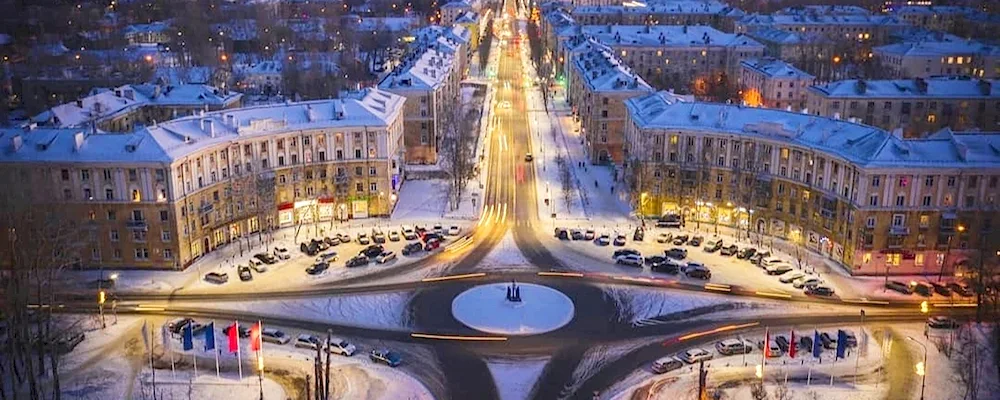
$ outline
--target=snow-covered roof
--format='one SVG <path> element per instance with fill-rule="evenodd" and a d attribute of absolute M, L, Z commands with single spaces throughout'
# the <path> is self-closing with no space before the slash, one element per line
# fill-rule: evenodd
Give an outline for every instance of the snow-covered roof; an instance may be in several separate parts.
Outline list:
<path fill-rule="evenodd" d="M 757 40 L 766 43 L 770 43 L 782 45 L 794 45 L 806 43 L 809 44 L 829 42 L 829 38 L 817 32 L 790 32 L 784 29 L 766 28 L 750 30 L 747 34 Z"/>
<path fill-rule="evenodd" d="M 471 37 L 471 32 L 466 27 L 457 24 L 452 26 L 447 27 L 436 25 L 429 25 L 416 30 L 412 33 L 415 39 L 415 45 L 425 45 L 434 42 L 438 42 L 449 46 L 456 49 L 458 45 L 469 44 Z"/>
<path fill-rule="evenodd" d="M 716 103 L 690 102 L 679 102 L 661 92 L 630 98 L 625 101 L 631 119 L 640 129 L 689 130 L 721 133 L 783 141 L 800 146 L 815 149 L 862 166 L 877 167 L 928 167 L 932 168 L 951 167 L 979 167 L 1000 168 L 1000 136 L 987 134 L 954 134 L 950 132 L 935 134 L 933 138 L 921 139 L 903 139 L 878 128 L 835 119 L 774 109 L 746 107 Z"/>
<path fill-rule="evenodd" d="M 587 83 L 591 91 L 598 92 L 629 91 L 649 91 L 653 90 L 646 82 L 608 50 L 599 48 L 594 48 L 589 51 L 581 52 L 575 56 L 574 65 L 579 72 L 579 76 Z"/>
<path fill-rule="evenodd" d="M 813 79 L 814 76 L 797 68 L 789 63 L 775 58 L 766 57 L 757 59 L 749 59 L 741 61 L 741 67 L 749 69 L 758 72 L 772 78 L 785 78 L 808 79 Z"/>
<path fill-rule="evenodd" d="M 147 24 L 137 24 L 129 25 L 124 28 L 124 34 L 128 35 L 132 34 L 151 33 L 165 33 L 172 25 L 166 21 L 159 21 Z"/>
<path fill-rule="evenodd" d="M 473 11 L 468 11 L 463 13 L 458 17 L 456 18 L 455 23 L 476 23 L 479 19 L 479 14 Z"/>
<path fill-rule="evenodd" d="M 711 0 L 698 1 L 692 0 L 675 0 L 673 1 L 639 3 L 607 6 L 595 5 L 578 6 L 573 9 L 573 14 L 615 14 L 619 13 L 634 14 L 663 14 L 686 15 L 718 15 L 731 13 L 735 8 L 723 2 Z"/>
<path fill-rule="evenodd" d="M 252 40 L 257 38 L 257 22 L 253 19 L 233 19 L 223 23 L 212 25 L 212 31 L 216 34 L 221 31 L 227 37 L 232 40 L 236 40 L 245 41 Z"/>
<path fill-rule="evenodd" d="M 207 66 L 175 67 L 158 66 L 154 74 L 156 80 L 168 84 L 178 85 L 183 84 L 208 84 L 212 75 L 212 68 Z"/>
<path fill-rule="evenodd" d="M 444 83 L 454 67 L 454 55 L 434 48 L 427 48 L 406 60 L 380 82 L 378 87 L 383 90 L 401 89 L 406 90 L 434 90 Z"/>
<path fill-rule="evenodd" d="M 947 37 L 943 40 L 933 41 L 924 41 L 904 43 L 898 43 L 876 47 L 872 50 L 876 54 L 883 54 L 897 56 L 936 56 L 960 54 L 974 54 L 996 56 L 1000 56 L 1000 47 L 988 45 L 975 41 L 962 39 L 953 37 L 960 40 L 953 40 Z"/>
<path fill-rule="evenodd" d="M 348 25 L 353 27 L 356 31 L 369 31 L 378 29 L 393 32 L 407 31 L 420 25 L 420 18 L 412 17 L 362 17 L 355 14 L 343 16 L 349 21 Z"/>
<path fill-rule="evenodd" d="M 451 1 L 441 6 L 440 8 L 445 9 L 449 9 L 453 8 L 460 9 L 469 9 L 473 8 L 472 4 L 465 0 L 454 0 L 456 1 Z"/>
<path fill-rule="evenodd" d="M 908 24 L 892 16 L 876 15 L 775 15 L 752 14 L 747 16 L 740 20 L 741 24 L 749 26 L 759 26 L 763 27 L 784 26 L 829 25 L 866 26 L 905 26 Z"/>
<path fill-rule="evenodd" d="M 909 5 L 897 8 L 894 10 L 894 14 L 901 15 L 924 15 L 928 16 L 939 15 L 971 15 L 977 13 L 975 9 L 967 7 L 955 6 L 917 6 Z"/>
<path fill-rule="evenodd" d="M 787 7 L 776 12 L 776 14 L 789 15 L 858 15 L 867 16 L 872 14 L 870 11 L 862 7 L 850 5 L 796 5 L 798 6 Z"/>
<path fill-rule="evenodd" d="M 943 78 L 884 80 L 846 80 L 836 81 L 821 85 L 810 86 L 809 91 L 828 97 L 873 98 L 992 98 L 1000 96 L 1000 80 L 975 80 L 966 78 L 942 77 Z"/>
<path fill-rule="evenodd" d="M 12 129 L 0 130 L 0 162 L 152 162 L 169 163 L 205 148 L 246 138 L 310 129 L 349 127 L 387 127 L 400 116 L 405 97 L 369 88 L 362 96 L 355 98 L 321 100 L 297 103 L 276 104 L 225 110 L 181 118 L 124 134 L 87 134 L 81 129 Z"/>
<path fill-rule="evenodd" d="M 191 84 L 161 86 L 149 84 L 126 85 L 112 89 L 96 89 L 89 95 L 75 102 L 58 105 L 34 117 L 33 121 L 46 123 L 54 127 L 79 127 L 96 120 L 108 118 L 145 106 L 226 106 L 239 100 L 243 94 L 224 91 L 207 85 Z"/>
<path fill-rule="evenodd" d="M 702 47 L 713 46 L 736 47 L 758 47 L 763 49 L 763 45 L 747 35 L 739 34 L 724 33 L 709 26 L 697 25 L 690 26 L 668 25 L 589 25 L 580 27 L 580 31 L 584 34 L 592 36 L 603 42 L 612 46 L 665 47 Z"/>

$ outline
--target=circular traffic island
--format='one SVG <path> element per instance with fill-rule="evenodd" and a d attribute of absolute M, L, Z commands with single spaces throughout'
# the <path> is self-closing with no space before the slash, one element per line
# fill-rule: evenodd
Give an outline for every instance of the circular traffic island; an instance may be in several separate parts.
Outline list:
<path fill-rule="evenodd" d="M 546 286 L 524 283 L 496 283 L 469 288 L 455 297 L 452 302 L 452 313 L 455 319 L 471 329 L 493 334 L 522 336 L 542 334 L 559 329 L 573 320 L 575 308 L 572 300 L 560 291 Z"/>

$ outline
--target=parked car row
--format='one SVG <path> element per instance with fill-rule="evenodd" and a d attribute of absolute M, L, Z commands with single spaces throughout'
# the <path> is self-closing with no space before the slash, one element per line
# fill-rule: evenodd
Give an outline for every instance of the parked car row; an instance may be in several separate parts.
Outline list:
<path fill-rule="evenodd" d="M 613 253 L 612 258 L 616 264 L 642 268 L 646 265 L 650 266 L 651 271 L 673 274 L 683 273 L 688 277 L 707 280 L 711 278 L 711 271 L 707 267 L 700 263 L 691 261 L 687 262 L 683 261 L 687 254 L 686 250 L 675 248 L 666 250 L 664 256 L 656 255 L 644 258 L 638 250 L 626 248 L 617 250 Z"/>
<path fill-rule="evenodd" d="M 726 339 L 715 343 L 715 352 L 702 348 L 692 348 L 672 356 L 663 357 L 654 361 L 651 366 L 652 371 L 658 374 L 669 372 L 680 368 L 684 366 L 713 359 L 716 353 L 723 356 L 746 354 L 752 353 L 755 347 L 762 351 L 765 345 L 763 339 L 759 340 L 755 343 L 745 338 L 738 339 Z M 773 335 L 767 344 L 768 348 L 768 356 L 773 358 L 780 357 L 789 352 L 791 344 L 788 338 L 784 335 Z M 837 333 L 821 332 L 819 336 L 820 344 L 823 349 L 832 350 L 837 348 Z M 797 343 L 797 348 L 800 352 L 809 353 L 813 347 L 813 335 L 796 335 Z M 847 339 L 846 346 L 850 348 L 859 345 L 855 336 L 852 331 L 845 331 Z"/>
<path fill-rule="evenodd" d="M 304 348 L 314 350 L 319 348 L 333 354 L 341 355 L 347 357 L 353 356 L 358 351 L 356 346 L 340 338 L 332 337 L 324 344 L 324 341 L 315 335 L 309 334 L 301 334 L 296 337 L 294 346 L 298 348 Z M 399 366 L 402 362 L 402 358 L 400 354 L 385 348 L 374 348 L 369 353 L 369 359 L 377 363 L 381 363 L 391 367 Z M 264 328 L 261 333 L 262 342 L 284 345 L 291 341 L 290 336 L 280 330 L 272 328 Z"/>
<path fill-rule="evenodd" d="M 929 297 L 936 293 L 942 296 L 949 296 L 956 295 L 964 297 L 970 297 L 974 295 L 974 292 L 970 286 L 962 283 L 956 282 L 943 283 L 937 282 L 922 282 L 912 281 L 907 284 L 897 281 L 887 281 L 884 288 L 903 294 L 908 295 L 916 293 L 921 296 Z"/>

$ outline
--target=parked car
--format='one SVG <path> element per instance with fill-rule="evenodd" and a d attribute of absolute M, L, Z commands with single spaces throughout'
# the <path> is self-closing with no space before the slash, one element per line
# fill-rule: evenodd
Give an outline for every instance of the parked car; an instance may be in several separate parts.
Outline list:
<path fill-rule="evenodd" d="M 634 232 L 632 240 L 640 242 L 644 240 L 645 232 L 645 230 L 641 227 L 637 227 Z"/>
<path fill-rule="evenodd" d="M 758 251 L 754 248 L 750 247 L 746 247 L 742 249 L 740 249 L 740 250 L 736 255 L 738 259 L 748 259 L 754 255 Z"/>
<path fill-rule="evenodd" d="M 248 338 L 250 335 L 250 330 L 248 327 L 241 325 L 237 325 L 237 333 L 238 337 L 243 338 Z M 233 329 L 233 325 L 227 325 L 222 331 L 224 335 L 228 336 L 231 329 Z"/>
<path fill-rule="evenodd" d="M 783 335 L 777 335 L 773 338 L 775 343 L 779 348 L 782 352 L 787 352 L 789 349 L 790 344 L 788 338 L 787 338 Z"/>
<path fill-rule="evenodd" d="M 417 242 L 412 243 L 408 243 L 402 250 L 402 255 L 411 255 L 420 252 L 423 248 L 421 244 Z"/>
<path fill-rule="evenodd" d="M 393 230 L 389 232 L 388 237 L 389 241 L 393 242 L 397 242 L 401 240 L 401 239 L 400 235 L 398 231 Z"/>
<path fill-rule="evenodd" d="M 338 238 L 340 237 L 336 235 L 332 237 L 326 236 L 323 238 L 323 242 L 332 247 L 336 246 L 342 243 L 340 238 Z"/>
<path fill-rule="evenodd" d="M 821 284 L 824 282 L 820 279 L 815 277 L 804 277 L 804 278 L 793 282 L 793 287 L 797 288 L 803 288 L 811 286 L 816 286 Z"/>
<path fill-rule="evenodd" d="M 570 240 L 570 234 L 568 230 L 564 228 L 555 228 L 554 235 L 557 238 L 561 240 Z"/>
<path fill-rule="evenodd" d="M 928 319 L 927 322 L 927 326 L 931 328 L 938 329 L 957 329 L 960 325 L 958 322 L 951 318 L 944 316 L 936 316 Z"/>
<path fill-rule="evenodd" d="M 912 294 L 912 289 L 907 285 L 901 282 L 895 281 L 889 281 L 885 283 L 885 288 L 891 290 L 907 295 Z"/>
<path fill-rule="evenodd" d="M 673 236 L 671 233 L 667 232 L 663 232 L 659 234 L 658 235 L 656 241 L 659 243 L 668 243 L 672 241 Z"/>
<path fill-rule="evenodd" d="M 787 264 L 775 264 L 765 268 L 767 275 L 782 275 L 793 270 L 794 269 L 791 265 Z"/>
<path fill-rule="evenodd" d="M 653 266 L 661 264 L 667 261 L 667 258 L 663 256 L 655 255 L 654 256 L 646 257 L 643 262 L 647 265 Z"/>
<path fill-rule="evenodd" d="M 397 353 L 391 351 L 387 349 L 372 349 L 369 355 L 371 360 L 377 363 L 382 363 L 391 367 L 395 367 L 401 364 L 401 356 Z"/>
<path fill-rule="evenodd" d="M 814 286 L 807 286 L 804 292 L 807 295 L 829 297 L 834 295 L 834 290 L 828 286 L 820 285 Z"/>
<path fill-rule="evenodd" d="M 594 230 L 590 229 L 589 229 L 585 231 L 584 236 L 584 240 L 594 240 L 596 234 Z"/>
<path fill-rule="evenodd" d="M 261 263 L 259 260 L 251 258 L 248 264 L 248 265 L 254 272 L 258 273 L 262 273 L 267 272 L 268 268 L 266 264 Z"/>
<path fill-rule="evenodd" d="M 258 253 L 253 256 L 253 257 L 257 259 L 266 264 L 274 264 L 278 262 L 279 260 L 274 256 L 268 253 Z"/>
<path fill-rule="evenodd" d="M 396 259 L 396 254 L 390 251 L 386 251 L 376 256 L 375 261 L 378 264 L 383 264 Z"/>
<path fill-rule="evenodd" d="M 751 353 L 753 346 L 748 344 L 744 341 L 737 339 L 727 339 L 717 342 L 715 346 L 716 349 L 720 354 L 725 355 L 742 354 Z"/>
<path fill-rule="evenodd" d="M 184 327 L 189 324 L 196 322 L 192 318 L 188 318 L 180 318 L 172 320 L 167 323 L 167 329 L 170 333 L 175 334 L 180 334 Z"/>
<path fill-rule="evenodd" d="M 687 243 L 689 239 L 689 236 L 685 234 L 686 235 L 682 235 L 674 236 L 673 238 L 673 242 L 671 242 L 675 245 L 683 245 Z"/>
<path fill-rule="evenodd" d="M 578 229 L 571 229 L 569 235 L 570 239 L 575 241 L 584 239 L 584 235 L 582 231 Z"/>
<path fill-rule="evenodd" d="M 935 282 L 930 282 L 931 285 L 935 293 L 944 296 L 950 296 L 952 292 L 950 288 L 947 285 Z"/>
<path fill-rule="evenodd" d="M 447 233 L 448 236 L 457 236 L 460 234 L 461 230 L 458 226 L 454 225 L 453 225 L 448 228 Z"/>
<path fill-rule="evenodd" d="M 319 347 L 322 343 L 320 339 L 313 335 L 307 334 L 301 334 L 297 336 L 294 347 L 301 348 L 305 348 L 315 350 Z"/>
<path fill-rule="evenodd" d="M 768 347 L 767 356 L 772 358 L 781 357 L 784 353 L 780 346 L 774 341 L 776 340 L 772 340 L 767 344 L 769 348 Z"/>
<path fill-rule="evenodd" d="M 772 257 L 768 256 L 761 259 L 757 264 L 761 268 L 765 268 L 773 264 L 786 263 L 785 261 L 780 258 L 776 257 Z"/>
<path fill-rule="evenodd" d="M 769 257 L 770 257 L 771 253 L 768 251 L 758 251 L 758 252 L 747 259 L 753 264 L 759 266 L 762 259 Z"/>
<path fill-rule="evenodd" d="M 673 356 L 660 358 L 654 361 L 651 366 L 651 370 L 655 373 L 660 374 L 666 373 L 680 368 L 684 366 L 684 362 Z"/>
<path fill-rule="evenodd" d="M 310 256 L 316 255 L 319 251 L 318 247 L 314 244 L 312 243 L 301 243 L 300 246 L 300 251 Z"/>
<path fill-rule="evenodd" d="M 611 240 L 609 235 L 607 234 L 602 234 L 596 238 L 594 243 L 600 246 L 606 246 L 610 244 Z"/>
<path fill-rule="evenodd" d="M 329 251 L 321 254 L 316 257 L 315 262 L 331 262 L 336 261 L 338 257 L 338 253 L 334 251 Z"/>
<path fill-rule="evenodd" d="M 352 258 L 345 263 L 345 267 L 349 268 L 356 267 L 365 266 L 369 264 L 369 258 L 364 255 L 359 255 Z"/>
<path fill-rule="evenodd" d="M 426 241 L 424 245 L 423 250 L 428 252 L 439 248 L 441 243 L 440 239 L 434 238 L 431 239 Z"/>
<path fill-rule="evenodd" d="M 291 339 L 287 334 L 280 330 L 273 328 L 264 328 L 261 332 L 261 337 L 263 342 L 278 344 L 283 345 L 288 343 Z"/>
<path fill-rule="evenodd" d="M 713 354 L 707 350 L 700 348 L 693 348 L 680 353 L 677 357 L 681 360 L 689 364 L 693 364 L 703 360 L 705 361 L 713 359 Z"/>
<path fill-rule="evenodd" d="M 617 258 L 621 256 L 632 254 L 637 255 L 641 255 L 641 253 L 637 250 L 629 248 L 623 248 L 625 249 L 621 249 L 615 250 L 612 256 L 613 259 Z"/>
<path fill-rule="evenodd" d="M 373 242 L 377 244 L 382 244 L 386 243 L 386 238 L 384 234 L 380 231 L 373 231 L 372 238 Z"/>
<path fill-rule="evenodd" d="M 252 272 L 251 274 L 251 269 L 247 266 L 242 266 L 242 265 L 238 267 L 238 275 L 241 281 L 249 281 L 253 279 Z"/>
<path fill-rule="evenodd" d="M 329 268 L 329 264 L 326 262 L 318 262 L 311 265 L 305 269 L 305 272 L 310 275 L 318 275 L 320 274 Z"/>
<path fill-rule="evenodd" d="M 407 240 L 416 240 L 418 236 L 417 235 L 417 234 L 413 229 L 408 227 L 404 227 L 402 231 L 403 238 Z"/>
<path fill-rule="evenodd" d="M 928 283 L 922 282 L 912 282 L 911 285 L 913 292 L 919 295 L 926 297 L 930 297 L 933 293 L 932 288 Z"/>
<path fill-rule="evenodd" d="M 626 238 L 623 234 L 619 234 L 615 237 L 614 242 L 614 246 L 624 246 L 626 242 Z"/>
<path fill-rule="evenodd" d="M 824 348 L 829 349 L 836 349 L 836 334 L 832 335 L 827 332 L 822 332 L 820 335 L 820 343 Z"/>
<path fill-rule="evenodd" d="M 689 246 L 696 247 L 700 247 L 705 239 L 701 236 L 695 236 L 691 238 L 691 240 L 687 243 Z"/>
<path fill-rule="evenodd" d="M 432 229 L 433 233 L 437 234 L 438 235 L 442 235 L 446 232 L 441 224 L 435 224 Z"/>
<path fill-rule="evenodd" d="M 327 250 L 331 246 L 323 240 L 317 239 L 311 239 L 310 243 L 316 246 L 317 251 L 323 251 Z"/>
<path fill-rule="evenodd" d="M 622 265 L 628 265 L 637 267 L 642 268 L 643 264 L 643 259 L 641 256 L 634 254 L 627 254 L 615 258 L 615 263 Z"/>
<path fill-rule="evenodd" d="M 712 253 L 721 249 L 723 245 L 722 239 L 712 238 L 707 241 L 703 249 L 706 252 Z"/>
<path fill-rule="evenodd" d="M 689 265 L 685 270 L 685 274 L 689 277 L 694 278 L 707 280 L 711 278 L 711 272 L 708 268 L 701 266 L 693 267 Z"/>
<path fill-rule="evenodd" d="M 362 245 L 368 245 L 371 243 L 371 239 L 369 237 L 366 233 L 359 233 L 357 237 L 357 242 Z"/>
<path fill-rule="evenodd" d="M 531 153 L 526 153 L 524 159 L 525 162 L 531 162 L 533 161 L 533 157 Z M 503 108 L 509 108 L 509 105 L 507 105 L 507 106 Z"/>
<path fill-rule="evenodd" d="M 787 284 L 803 278 L 807 275 L 802 272 L 793 272 L 795 273 L 785 274 L 779 278 L 779 282 Z"/>
<path fill-rule="evenodd" d="M 85 338 L 84 333 L 77 333 L 62 335 L 49 344 L 54 348 L 57 353 L 62 354 L 66 354 L 72 352 Z"/>
<path fill-rule="evenodd" d="M 328 347 L 327 348 L 330 353 L 337 354 L 349 357 L 354 355 L 356 351 L 355 345 L 351 344 L 344 340 L 336 337 L 331 337 L 328 343 Z"/>
<path fill-rule="evenodd" d="M 960 283 L 956 282 L 952 282 L 947 285 L 952 291 L 954 293 L 964 297 L 970 297 L 974 295 L 974 291 L 972 290 L 970 286 Z"/>
<path fill-rule="evenodd" d="M 737 245 L 728 245 L 730 246 L 725 246 L 720 249 L 720 254 L 723 256 L 732 256 L 737 254 L 739 249 Z"/>
<path fill-rule="evenodd" d="M 799 339 L 799 344 L 798 349 L 799 349 L 805 352 L 811 352 L 813 344 L 813 340 L 811 335 L 808 334 L 802 335 L 795 334 Z"/>
<path fill-rule="evenodd" d="M 682 223 L 681 215 L 675 214 L 665 214 L 658 219 L 656 223 L 656 227 L 676 228 L 680 228 Z"/>
<path fill-rule="evenodd" d="M 678 274 L 680 270 L 680 267 L 677 262 L 668 258 L 665 262 L 650 265 L 651 271 L 656 272 L 671 274 Z"/>
<path fill-rule="evenodd" d="M 273 252 L 275 257 L 281 260 L 286 260 L 290 259 L 291 256 L 287 248 L 283 247 L 274 247 Z"/>
<path fill-rule="evenodd" d="M 372 244 L 367 247 L 359 252 L 359 254 L 362 254 L 370 258 L 373 258 L 383 253 L 385 250 L 383 246 L 378 244 Z"/>
<path fill-rule="evenodd" d="M 225 284 L 228 280 L 228 276 L 226 273 L 210 272 L 203 277 L 206 282 L 217 284 Z"/>
<path fill-rule="evenodd" d="M 672 248 L 665 251 L 665 256 L 675 259 L 680 260 L 684 260 L 687 256 L 687 250 L 682 248 Z"/>

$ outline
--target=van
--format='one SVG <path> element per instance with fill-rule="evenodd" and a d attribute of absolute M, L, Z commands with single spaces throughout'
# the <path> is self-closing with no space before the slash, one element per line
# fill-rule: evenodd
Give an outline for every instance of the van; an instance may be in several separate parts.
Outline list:
<path fill-rule="evenodd" d="M 761 268 L 765 268 L 774 264 L 782 263 L 786 263 L 783 260 L 777 257 L 773 257 L 769 256 L 770 257 L 765 257 L 761 259 L 758 265 Z"/>
<path fill-rule="evenodd" d="M 728 339 L 716 343 L 716 349 L 720 354 L 725 355 L 739 354 L 744 353 L 748 353 L 752 351 L 752 347 L 746 345 L 743 341 L 736 339 Z"/>

